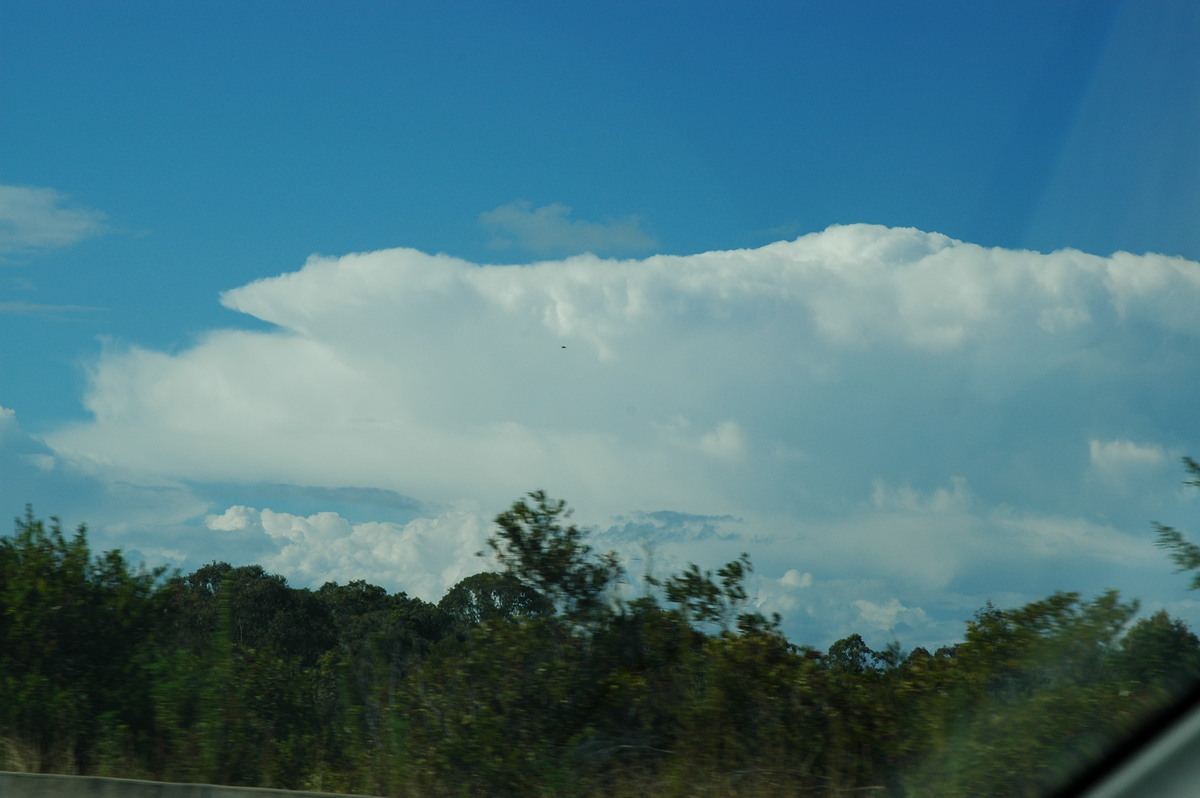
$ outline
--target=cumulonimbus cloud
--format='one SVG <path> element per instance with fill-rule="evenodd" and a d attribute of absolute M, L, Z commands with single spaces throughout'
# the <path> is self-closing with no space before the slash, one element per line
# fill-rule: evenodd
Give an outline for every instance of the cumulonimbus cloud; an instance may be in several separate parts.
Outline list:
<path fill-rule="evenodd" d="M 199 479 L 240 478 L 335 486 L 360 484 L 414 495 L 476 494 L 486 484 L 527 487 L 555 478 L 571 490 L 582 484 L 607 485 L 588 494 L 628 489 L 649 502 L 647 484 L 662 492 L 665 506 L 695 492 L 715 497 L 760 463 L 777 471 L 829 468 L 836 435 L 889 450 L 912 445 L 911 467 L 923 468 L 930 438 L 951 457 L 963 457 L 960 437 L 969 428 L 977 443 L 1037 437 L 1060 420 L 1055 403 L 1083 401 L 1090 390 L 1106 387 L 1109 403 L 1135 402 L 1157 381 L 1187 379 L 1143 362 L 1135 348 L 1170 331 L 1179 358 L 1189 357 L 1192 317 L 1157 310 L 1200 298 L 1200 266 L 1160 255 L 1096 257 L 1072 251 L 1044 254 L 983 248 L 915 230 L 845 226 L 757 249 L 625 261 L 584 256 L 527 266 L 482 267 L 446 256 L 401 249 L 311 260 L 300 270 L 228 291 L 223 304 L 277 326 L 276 332 L 214 331 L 191 349 L 171 355 L 137 348 L 108 349 L 94 367 L 86 402 L 95 419 L 59 431 L 52 440 L 63 449 Z M 1086 449 L 1096 430 L 1056 430 Z M 1048 416 L 1011 414 L 1018 401 Z M 714 500 L 703 512 L 729 512 Z M 957 463 L 936 477 L 964 473 Z"/>
<path fill-rule="evenodd" d="M 786 571 L 809 574 L 803 596 L 833 595 L 831 585 L 875 584 L 871 591 L 845 595 L 847 609 L 905 606 L 916 619 L 929 593 L 986 584 L 996 562 L 1026 563 L 1022 585 L 1037 590 L 1036 576 L 1086 579 L 1136 561 L 1137 532 L 1156 512 L 1094 479 L 1095 466 L 1197 447 L 1191 402 L 1200 381 L 1200 328 L 1187 308 L 1200 307 L 1200 264 L 1161 255 L 1050 253 L 991 249 L 916 230 L 850 224 L 756 249 L 620 260 L 583 255 L 527 265 L 487 266 L 406 249 L 312 258 L 299 270 L 232 289 L 221 297 L 225 306 L 274 325 L 269 331 L 217 330 L 178 353 L 110 346 L 93 366 L 85 402 L 93 418 L 47 436 L 57 456 L 171 479 L 367 488 L 397 492 L 441 513 L 472 512 L 487 518 L 533 488 L 570 500 L 592 524 L 640 510 L 737 519 L 733 536 L 692 543 L 725 560 L 746 548 L 766 551 L 780 607 L 801 595 Z M 324 565 L 299 521 L 281 538 L 287 562 L 315 573 Z M 376 545 L 373 528 L 325 518 L 323 532 Z"/>

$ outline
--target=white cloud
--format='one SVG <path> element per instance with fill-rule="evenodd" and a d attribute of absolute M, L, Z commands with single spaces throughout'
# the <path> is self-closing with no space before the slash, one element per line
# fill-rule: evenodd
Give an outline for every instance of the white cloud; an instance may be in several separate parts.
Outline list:
<path fill-rule="evenodd" d="M 789 569 L 783 576 L 780 581 L 786 586 L 790 588 L 805 588 L 812 586 L 812 574 L 806 572 L 802 574 L 795 569 Z"/>
<path fill-rule="evenodd" d="M 691 421 L 684 416 L 676 415 L 656 427 L 662 442 L 682 451 L 698 453 L 717 460 L 721 459 L 736 460 L 745 454 L 745 440 L 743 432 L 736 421 L 724 420 L 718 423 L 710 430 L 699 432 L 693 429 Z"/>
<path fill-rule="evenodd" d="M 209 530 L 243 532 L 255 529 L 258 522 L 258 513 L 257 509 L 238 505 L 229 508 L 219 515 L 211 514 L 205 517 L 205 525 Z"/>
<path fill-rule="evenodd" d="M 1123 438 L 1100 440 L 1092 438 L 1089 442 L 1089 456 L 1094 479 L 1117 496 L 1125 497 L 1146 492 L 1158 484 L 1168 484 L 1171 480 L 1166 469 L 1168 462 L 1179 462 L 1181 452 L 1171 451 L 1158 444 L 1139 443 Z"/>
<path fill-rule="evenodd" d="M 1200 334 L 1200 315 L 1195 312 L 1194 298 L 1200 290 L 1200 272 L 1195 263 L 1182 258 L 1159 255 L 1139 256 L 1124 252 L 1117 252 L 1108 260 L 1105 283 L 1113 299 L 1113 304 L 1122 315 L 1134 318 L 1153 318 L 1156 325 L 1192 336 Z"/>
<path fill-rule="evenodd" d="M 705 453 L 718 458 L 738 458 L 744 453 L 745 449 L 744 437 L 740 427 L 735 421 L 726 420 L 718 423 L 715 429 L 702 435 L 700 439 L 700 447 Z"/>
<path fill-rule="evenodd" d="M 0 185 L 0 254 L 27 250 L 67 246 L 83 239 L 105 232 L 104 214 L 92 209 L 67 207 L 65 196 L 50 188 L 26 186 Z"/>
<path fill-rule="evenodd" d="M 862 599 L 854 600 L 853 605 L 858 608 L 860 617 L 866 628 L 875 631 L 893 632 L 898 623 L 905 623 L 911 626 L 925 625 L 928 621 L 928 616 L 922 609 L 905 607 L 897 598 L 893 597 L 885 603 L 881 604 Z"/>
<path fill-rule="evenodd" d="M 311 259 L 297 271 L 225 292 L 224 305 L 276 326 L 269 332 L 215 330 L 178 353 L 109 345 L 92 369 L 85 402 L 93 417 L 50 434 L 54 456 L 102 472 L 149 475 L 159 480 L 379 489 L 410 496 L 428 508 L 427 526 L 381 526 L 243 498 L 216 505 L 265 507 L 248 530 L 209 528 L 221 541 L 258 540 L 275 568 L 295 578 L 373 578 L 421 547 L 436 548 L 418 571 L 399 571 L 432 590 L 458 571 L 471 527 L 457 509 L 488 519 L 529 490 L 542 488 L 573 503 L 583 524 L 611 525 L 618 515 L 633 532 L 672 541 L 672 530 L 719 529 L 664 544 L 663 562 L 720 565 L 746 549 L 760 565 L 771 600 L 859 619 L 858 599 L 886 609 L 893 599 L 936 620 L 995 597 L 1105 584 L 1106 574 L 1149 573 L 1162 559 L 1145 538 L 1150 518 L 1165 518 L 1177 479 L 1122 496 L 1095 473 L 1151 474 L 1167 452 L 1200 451 L 1189 398 L 1200 389 L 1200 331 L 1154 307 L 1200 306 L 1200 264 L 1120 253 L 1108 259 L 1072 251 L 1041 253 L 988 249 L 919 231 L 853 224 L 754 249 L 615 261 L 587 255 L 520 266 L 484 266 L 404 249 Z M 802 593 L 784 575 L 812 574 Z M 1090 441 L 1091 460 L 1080 461 L 1080 441 Z"/>
<path fill-rule="evenodd" d="M 1105 472 L 1117 472 L 1129 469 L 1138 469 L 1158 467 L 1165 461 L 1166 455 L 1162 447 L 1155 445 L 1141 445 L 1128 440 L 1121 439 L 1106 441 L 1093 439 L 1089 441 L 1090 462 L 1098 469 Z"/>
<path fill-rule="evenodd" d="M 620 253 L 646 251 L 656 246 L 655 240 L 642 229 L 640 220 L 635 215 L 598 222 L 570 219 L 571 207 L 556 203 L 537 207 L 526 201 L 517 201 L 496 208 L 480 215 L 480 222 L 493 233 L 491 245 L 498 248 L 516 247 L 538 253 L 568 254 L 582 252 L 605 253 Z"/>
<path fill-rule="evenodd" d="M 294 585 L 317 587 L 327 581 L 346 582 L 360 579 L 396 590 L 436 603 L 460 579 L 484 569 L 489 563 L 474 555 L 484 548 L 490 525 L 477 514 L 457 510 L 432 518 L 420 518 L 406 524 L 369 522 L 354 524 L 333 511 L 304 516 L 234 505 L 220 514 L 209 514 L 204 521 L 208 529 L 216 531 L 235 531 L 247 537 L 264 533 L 279 549 L 260 558 L 260 563 L 269 571 L 286 575 Z"/>
<path fill-rule="evenodd" d="M 910 486 L 906 485 L 895 487 L 890 486 L 883 480 L 875 479 L 872 486 L 872 504 L 876 509 L 898 510 L 911 513 L 924 513 L 942 515 L 954 513 L 963 515 L 970 509 L 972 498 L 965 479 L 960 476 L 954 476 L 949 488 L 938 487 L 928 497 L 924 497 Z"/>

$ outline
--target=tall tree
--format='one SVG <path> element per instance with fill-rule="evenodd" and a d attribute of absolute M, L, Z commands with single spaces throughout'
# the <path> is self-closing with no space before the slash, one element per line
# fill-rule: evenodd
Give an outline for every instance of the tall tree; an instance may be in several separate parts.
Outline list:
<path fill-rule="evenodd" d="M 567 521 L 572 513 L 564 501 L 550 499 L 544 491 L 533 491 L 495 518 L 497 529 L 487 542 L 499 562 L 512 577 L 546 597 L 560 614 L 569 620 L 577 622 L 593 620 L 607 609 L 608 592 L 622 572 L 615 553 L 596 554 L 583 540 L 585 532 Z"/>

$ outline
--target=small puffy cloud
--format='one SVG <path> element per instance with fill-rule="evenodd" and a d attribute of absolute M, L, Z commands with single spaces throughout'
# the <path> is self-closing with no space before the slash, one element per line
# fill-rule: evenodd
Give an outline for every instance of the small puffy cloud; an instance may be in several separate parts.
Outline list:
<path fill-rule="evenodd" d="M 1090 460 L 1093 466 L 1104 472 L 1119 472 L 1131 469 L 1157 468 L 1165 461 L 1166 455 L 1162 447 L 1155 445 L 1141 445 L 1128 440 L 1120 439 L 1105 441 L 1093 439 L 1089 441 Z"/>
<path fill-rule="evenodd" d="M 66 246 L 102 233 L 106 230 L 103 213 L 92 209 L 69 207 L 65 196 L 50 188 L 26 186 L 0 185 L 0 257 L 6 253 Z"/>
<path fill-rule="evenodd" d="M 253 508 L 242 506 L 235 506 L 229 508 L 222 513 L 208 515 L 205 519 L 205 524 L 208 529 L 218 531 L 228 531 L 243 532 L 253 530 L 258 523 L 258 511 Z"/>
<path fill-rule="evenodd" d="M 720 458 L 738 458 L 745 452 L 745 443 L 743 434 L 738 424 L 733 421 L 727 420 L 719 423 L 714 430 L 704 433 L 700 439 L 700 447 L 702 451 L 709 455 Z"/>
<path fill-rule="evenodd" d="M 912 627 L 924 626 L 928 621 L 928 615 L 920 608 L 907 608 L 895 597 L 882 604 L 862 599 L 855 600 L 853 604 L 859 611 L 859 616 L 867 629 L 874 631 L 893 631 L 900 623 Z"/>
<path fill-rule="evenodd" d="M 655 247 L 656 241 L 641 228 L 641 222 L 635 215 L 599 222 L 570 219 L 571 207 L 557 203 L 536 207 L 526 201 L 518 201 L 495 208 L 480 215 L 480 222 L 492 233 L 491 246 L 502 249 L 513 247 L 537 253 L 569 254 L 582 252 L 603 253 L 623 253 L 645 251 Z"/>
<path fill-rule="evenodd" d="M 1157 444 L 1138 443 L 1127 439 L 1119 438 L 1110 440 L 1089 439 L 1089 457 L 1093 475 L 1098 483 L 1113 491 L 1115 495 L 1127 496 L 1133 493 L 1147 493 L 1158 483 L 1167 483 L 1165 467 L 1169 462 L 1178 462 L 1179 456 Z"/>
<path fill-rule="evenodd" d="M 780 580 L 783 585 L 790 588 L 806 588 L 811 586 L 813 581 L 812 574 L 807 572 L 801 573 L 795 569 L 789 569 Z"/>
<path fill-rule="evenodd" d="M 746 443 L 742 430 L 736 421 L 725 420 L 718 423 L 710 430 L 699 432 L 694 429 L 690 420 L 682 416 L 675 416 L 659 426 L 659 433 L 664 442 L 683 450 L 693 451 L 715 459 L 737 459 L 744 455 Z"/>

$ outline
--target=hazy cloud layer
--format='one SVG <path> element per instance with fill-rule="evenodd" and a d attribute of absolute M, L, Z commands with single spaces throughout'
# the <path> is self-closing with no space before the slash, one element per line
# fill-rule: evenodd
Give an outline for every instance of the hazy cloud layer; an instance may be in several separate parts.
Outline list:
<path fill-rule="evenodd" d="M 0 301 L 0 314 L 30 316 L 37 316 L 55 319 L 61 319 L 78 318 L 81 314 L 103 310 L 101 308 L 73 305 L 59 305 L 32 303 L 21 301 Z"/>
<path fill-rule="evenodd" d="M 27 250 L 66 246 L 105 231 L 104 214 L 96 210 L 68 206 L 67 197 L 50 188 L 26 186 L 0 185 L 0 255 Z"/>
<path fill-rule="evenodd" d="M 29 504 L 38 517 L 57 516 L 70 531 L 85 522 L 90 529 L 90 540 L 95 551 L 119 547 L 154 564 L 202 564 L 212 557 L 201 547 L 194 547 L 193 528 L 188 528 L 208 506 L 182 483 L 148 472 L 133 473 L 114 464 L 99 465 L 96 460 L 80 460 L 64 457 L 20 426 L 16 412 L 0 406 L 0 500 L 15 513 L 20 505 Z"/>
<path fill-rule="evenodd" d="M 480 222 L 492 233 L 491 246 L 502 249 L 513 247 L 541 254 L 572 254 L 584 252 L 599 254 L 619 254 L 648 251 L 656 245 L 655 240 L 642 229 L 638 217 L 630 216 L 598 222 L 570 219 L 571 208 L 558 203 L 537 207 L 526 201 L 517 201 L 496 208 L 480 215 Z"/>
<path fill-rule="evenodd" d="M 757 602 L 794 617 L 792 629 L 811 640 L 868 627 L 924 640 L 951 635 L 982 601 L 1032 598 L 1056 589 L 1097 590 L 1109 584 L 1143 594 L 1159 589 L 1169 566 L 1150 544 L 1150 519 L 1183 523 L 1194 505 L 1179 489 L 1178 455 L 1200 450 L 1192 422 L 1200 372 L 1200 264 L 1157 255 L 1049 253 L 988 249 L 915 230 L 853 224 L 755 249 L 617 261 L 586 255 L 522 266 L 485 266 L 404 249 L 311 259 L 302 269 L 228 291 L 224 305 L 277 326 L 274 332 L 215 330 L 189 349 L 171 354 L 132 347 L 109 347 L 94 366 L 86 399 L 93 421 L 60 429 L 48 439 L 58 458 L 191 483 L 271 483 L 395 492 L 423 504 L 422 519 L 376 523 L 249 501 L 212 508 L 206 533 L 271 543 L 266 564 L 302 582 L 402 574 L 417 595 L 480 566 L 468 556 L 490 517 L 528 490 L 542 488 L 569 500 L 636 569 L 643 542 L 664 569 L 694 559 L 712 567 L 747 550 L 760 565 Z"/>

